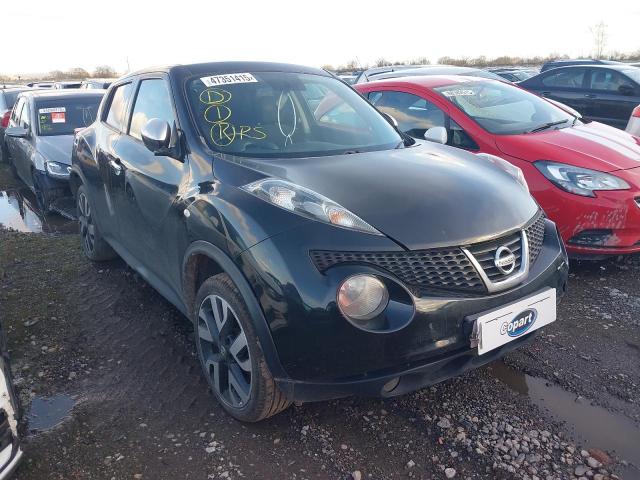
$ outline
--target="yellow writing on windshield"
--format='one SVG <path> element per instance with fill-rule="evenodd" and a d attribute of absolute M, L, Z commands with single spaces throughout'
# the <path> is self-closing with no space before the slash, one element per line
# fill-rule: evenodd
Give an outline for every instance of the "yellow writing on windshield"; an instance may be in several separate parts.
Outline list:
<path fill-rule="evenodd" d="M 230 145 L 237 139 L 241 140 L 246 138 L 254 140 L 263 140 L 268 137 L 262 126 L 233 125 L 230 121 L 233 112 L 231 107 L 228 102 L 232 99 L 232 94 L 226 90 L 218 88 L 212 88 L 202 91 L 199 97 L 201 103 L 208 105 L 203 114 L 205 121 L 212 124 L 210 132 L 210 138 L 215 145 L 221 147 L 226 147 Z"/>

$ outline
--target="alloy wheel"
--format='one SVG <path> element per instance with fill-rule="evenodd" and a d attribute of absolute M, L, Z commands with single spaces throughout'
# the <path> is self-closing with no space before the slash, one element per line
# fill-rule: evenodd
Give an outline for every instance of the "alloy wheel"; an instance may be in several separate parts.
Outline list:
<path fill-rule="evenodd" d="M 251 382 L 252 378 L 251 359 L 246 335 L 234 311 L 227 301 L 217 295 L 209 295 L 203 301 L 198 312 L 198 325 L 197 332 L 201 359 L 210 384 L 221 401 L 233 408 L 242 408 L 248 403 L 251 390 Z"/>
<path fill-rule="evenodd" d="M 78 218 L 80 226 L 80 233 L 83 246 L 88 253 L 93 253 L 95 246 L 95 227 L 92 221 L 90 205 L 84 192 L 81 192 L 78 196 Z"/>

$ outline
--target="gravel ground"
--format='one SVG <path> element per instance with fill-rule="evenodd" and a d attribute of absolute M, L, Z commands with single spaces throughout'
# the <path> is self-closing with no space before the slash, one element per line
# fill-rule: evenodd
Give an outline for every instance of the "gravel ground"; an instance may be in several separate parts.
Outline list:
<path fill-rule="evenodd" d="M 7 330 L 16 381 L 23 406 L 32 420 L 23 424 L 25 460 L 17 472 L 17 479 L 210 479 L 271 478 L 368 479 L 404 478 L 569 479 L 639 478 L 640 412 L 640 258 L 572 265 L 570 291 L 559 310 L 559 320 L 545 329 L 532 344 L 510 355 L 502 362 L 394 400 L 350 399 L 296 406 L 258 425 L 244 425 L 227 417 L 216 405 L 200 373 L 190 323 L 120 260 L 93 266 L 81 256 L 77 236 L 57 233 L 19 233 L 0 229 L 0 319 Z M 74 408 L 53 428 L 36 430 L 35 407 L 56 394 L 73 398 Z M 0 190 L 12 187 L 0 166 Z"/>

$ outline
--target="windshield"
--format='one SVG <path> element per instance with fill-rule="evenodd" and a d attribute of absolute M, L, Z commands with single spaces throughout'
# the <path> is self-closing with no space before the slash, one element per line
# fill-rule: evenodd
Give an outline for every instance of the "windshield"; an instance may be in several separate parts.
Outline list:
<path fill-rule="evenodd" d="M 36 104 L 36 110 L 38 118 L 38 132 L 40 136 L 67 135 L 73 134 L 76 128 L 83 128 L 88 126 L 94 122 L 96 117 L 101 98 L 97 96 L 84 96 L 80 98 L 62 97 L 54 99 L 46 99 L 38 100 Z"/>
<path fill-rule="evenodd" d="M 215 151 L 242 156 L 263 157 L 301 157 L 330 155 L 396 148 L 403 140 L 393 127 L 367 102 L 349 87 L 335 78 L 309 74 L 276 72 L 257 72 L 225 75 L 214 75 L 190 80 L 187 84 L 187 96 L 199 130 L 209 147 Z"/>
<path fill-rule="evenodd" d="M 434 90 L 465 113 L 491 134 L 520 134 L 542 129 L 547 125 L 553 123 L 553 127 L 570 126 L 575 118 L 564 111 L 535 95 L 514 86 L 501 82 L 490 82 L 484 81 L 463 83 L 435 88 Z"/>

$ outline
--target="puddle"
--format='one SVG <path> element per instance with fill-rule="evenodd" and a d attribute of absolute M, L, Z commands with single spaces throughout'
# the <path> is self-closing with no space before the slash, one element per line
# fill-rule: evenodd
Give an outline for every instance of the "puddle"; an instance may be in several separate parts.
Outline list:
<path fill-rule="evenodd" d="M 52 208 L 59 213 L 52 213 L 46 216 L 43 215 L 38 206 L 35 196 L 27 187 L 13 190 L 0 191 L 0 227 L 11 229 L 23 232 L 48 233 L 77 233 L 77 225 L 74 220 L 75 214 L 73 200 L 64 198 L 59 200 Z"/>
<path fill-rule="evenodd" d="M 70 396 L 63 394 L 58 394 L 47 398 L 39 397 L 34 397 L 31 404 L 31 408 L 28 417 L 28 427 L 30 431 L 45 431 L 54 427 L 59 424 L 70 414 L 75 402 Z"/>
<path fill-rule="evenodd" d="M 590 404 L 586 398 L 576 402 L 577 396 L 543 379 L 530 376 L 510 368 L 502 362 L 495 362 L 488 368 L 492 375 L 514 391 L 529 398 L 531 402 L 548 411 L 555 419 L 564 422 L 575 442 L 586 449 L 595 448 L 614 452 L 622 459 L 634 465 L 618 468 L 619 472 L 624 479 L 640 478 L 640 428 L 636 427 L 632 420 L 622 415 L 610 412 L 601 407 Z"/>

